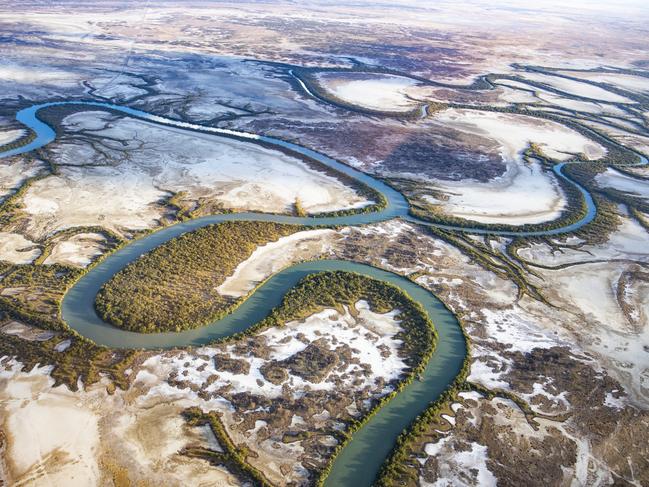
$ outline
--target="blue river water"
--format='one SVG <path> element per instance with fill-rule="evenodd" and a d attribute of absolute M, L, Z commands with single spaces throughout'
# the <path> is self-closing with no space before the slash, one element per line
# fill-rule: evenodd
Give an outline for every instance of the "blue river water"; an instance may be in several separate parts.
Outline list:
<path fill-rule="evenodd" d="M 64 101 L 34 105 L 18 111 L 16 118 L 36 134 L 35 139 L 26 145 L 0 153 L 1 158 L 33 151 L 55 140 L 56 132 L 38 117 L 38 111 L 51 106 L 76 105 L 109 109 L 156 124 L 269 145 L 285 152 L 298 154 L 318 161 L 367 185 L 383 195 L 387 203 L 383 209 L 374 212 L 334 217 L 299 217 L 254 213 L 242 213 L 207 216 L 168 226 L 134 241 L 108 256 L 77 281 L 67 292 L 62 303 L 62 317 L 73 330 L 99 344 L 115 348 L 136 348 L 159 349 L 202 345 L 244 330 L 265 317 L 272 308 L 280 304 L 285 293 L 306 275 L 316 272 L 339 270 L 359 273 L 394 284 L 423 306 L 435 325 L 439 337 L 435 352 L 420 378 L 407 386 L 364 425 L 336 458 L 326 484 L 330 486 L 361 486 L 370 485 L 401 431 L 451 384 L 460 370 L 467 353 L 467 345 L 457 319 L 433 294 L 404 277 L 368 265 L 342 260 L 321 260 L 296 264 L 274 275 L 259 287 L 231 314 L 202 328 L 175 333 L 140 334 L 119 329 L 101 320 L 94 309 L 94 302 L 100 287 L 119 271 L 143 254 L 184 233 L 211 224 L 227 221 L 269 221 L 310 226 L 357 225 L 399 218 L 420 224 L 435 226 L 443 229 L 502 235 L 552 235 L 573 231 L 593 220 L 596 214 L 596 207 L 589 192 L 563 174 L 564 162 L 553 167 L 557 176 L 576 186 L 582 194 L 587 207 L 586 215 L 576 223 L 548 231 L 515 232 L 450 226 L 421 221 L 408 214 L 408 203 L 403 195 L 383 182 L 320 153 L 293 143 L 270 137 L 240 131 L 211 127 L 169 119 L 128 107 L 93 101 Z"/>

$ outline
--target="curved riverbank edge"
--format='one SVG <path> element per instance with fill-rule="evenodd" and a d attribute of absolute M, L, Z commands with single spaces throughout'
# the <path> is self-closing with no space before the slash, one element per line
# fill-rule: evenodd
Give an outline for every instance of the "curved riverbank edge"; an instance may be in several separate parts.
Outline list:
<path fill-rule="evenodd" d="M 187 332 L 146 335 L 123 331 L 102 321 L 96 314 L 94 303 L 98 289 L 118 271 L 144 253 L 181 234 L 199 227 L 223 221 L 270 220 L 314 226 L 333 225 L 354 225 L 390 219 L 407 213 L 408 204 L 402 195 L 383 183 L 323 155 L 290 143 L 271 139 L 270 143 L 284 147 L 320 161 L 369 185 L 386 198 L 385 207 L 373 213 L 317 218 L 305 218 L 250 213 L 217 215 L 192 220 L 161 229 L 131 243 L 105 258 L 79 279 L 66 293 L 61 306 L 62 317 L 73 330 L 101 345 L 122 348 L 166 348 L 204 344 L 237 333 L 260 321 L 276 306 L 280 304 L 285 293 L 307 275 L 328 270 L 340 270 L 360 273 L 395 285 L 423 306 L 435 324 L 438 339 L 435 351 L 418 380 L 405 385 L 400 392 L 386 398 L 335 457 L 325 481 L 325 485 L 369 485 L 390 452 L 397 438 L 413 419 L 427 407 L 431 398 L 441 393 L 454 380 L 466 357 L 467 347 L 461 328 L 452 313 L 432 294 L 406 278 L 374 267 L 349 261 L 327 260 L 308 262 L 292 266 L 272 276 L 262 284 L 230 315 L 205 327 Z M 17 118 L 37 134 L 31 142 L 0 157 L 33 150 L 54 140 L 56 135 L 53 129 L 36 117 L 37 110 L 66 103 L 58 102 L 28 108 L 19 112 Z M 262 137 L 221 129 L 201 128 L 197 130 L 259 142 L 269 142 Z M 158 123 L 164 122 L 141 112 L 121 107 L 123 113 Z M 114 105 L 92 103 L 86 105 L 116 109 Z M 191 126 L 180 126 L 192 130 Z"/>
<path fill-rule="evenodd" d="M 55 139 L 56 134 L 53 128 L 38 118 L 37 111 L 50 107 L 69 105 L 82 105 L 116 111 L 135 118 L 161 125 L 220 136 L 263 145 L 313 160 L 357 181 L 383 197 L 374 208 L 377 211 L 363 211 L 349 214 L 345 211 L 313 217 L 283 217 L 291 219 L 280 222 L 310 225 L 354 225 L 378 222 L 400 217 L 413 223 L 430 226 L 446 230 L 485 235 L 520 237 L 530 237 L 550 235 L 572 232 L 589 223 L 596 217 L 597 210 L 590 193 L 575 181 L 564 174 L 561 169 L 569 162 L 563 162 L 554 166 L 553 170 L 558 177 L 575 187 L 582 196 L 584 209 L 580 218 L 564 226 L 534 230 L 518 230 L 512 229 L 500 230 L 480 225 L 455 225 L 423 220 L 409 214 L 409 205 L 405 197 L 398 191 L 387 184 L 365 173 L 314 150 L 280 139 L 236 130 L 213 127 L 170 119 L 129 107 L 104 102 L 77 100 L 48 102 L 30 106 L 17 112 L 16 119 L 37 135 L 26 145 L 0 153 L 0 158 L 28 152 L 42 147 Z M 265 219 L 266 214 L 259 213 L 259 219 Z M 278 218 L 283 215 L 273 215 Z"/>
<path fill-rule="evenodd" d="M 82 105 L 113 110 L 153 123 L 283 148 L 322 163 L 366 185 L 383 195 L 387 204 L 376 212 L 315 218 L 253 213 L 213 215 L 186 221 L 165 227 L 136 240 L 107 256 L 70 287 L 61 304 L 61 315 L 69 326 L 81 335 L 101 345 L 116 348 L 143 348 L 154 349 L 199 346 L 244 330 L 265 317 L 272 308 L 280 304 L 284 294 L 302 278 L 312 273 L 333 270 L 355 272 L 396 285 L 426 310 L 434 323 L 438 336 L 437 347 L 420 378 L 407 385 L 397 394 L 391 397 L 354 433 L 352 438 L 338 453 L 324 481 L 325 485 L 370 485 L 403 430 L 453 383 L 466 364 L 467 344 L 462 328 L 453 314 L 431 293 L 405 277 L 364 264 L 340 260 L 320 260 L 296 264 L 272 276 L 263 283 L 230 315 L 205 327 L 178 333 L 142 334 L 122 330 L 104 322 L 97 316 L 94 305 L 97 292 L 113 275 L 144 253 L 183 233 L 211 224 L 227 221 L 268 221 L 298 224 L 311 227 L 324 226 L 358 225 L 383 221 L 399 217 L 417 224 L 472 233 L 509 236 L 553 235 L 573 231 L 591 221 L 596 216 L 596 207 L 589 192 L 560 171 L 564 163 L 555 167 L 555 173 L 577 187 L 584 197 L 588 212 L 581 220 L 565 227 L 547 231 L 529 232 L 502 232 L 426 222 L 408 215 L 408 203 L 403 195 L 383 182 L 329 157 L 293 143 L 266 136 L 172 120 L 128 107 L 93 101 L 61 101 L 34 105 L 19 111 L 16 118 L 36 134 L 34 140 L 19 148 L 0 153 L 0 158 L 27 152 L 43 146 L 55 139 L 56 132 L 36 116 L 38 111 L 51 106 Z"/>
<path fill-rule="evenodd" d="M 102 321 L 95 312 L 94 303 L 97 287 L 102 285 L 91 272 L 81 278 L 66 295 L 62 307 L 63 318 L 74 330 L 98 343 L 112 347 L 173 348 L 184 345 L 198 346 L 242 332 L 265 318 L 273 308 L 280 305 L 284 295 L 302 279 L 310 274 L 328 271 L 341 271 L 358 273 L 396 286 L 424 308 L 434 324 L 437 336 L 436 348 L 420 377 L 406 385 L 397 393 L 386 397 L 338 453 L 325 480 L 323 485 L 370 485 L 394 446 L 396 440 L 411 421 L 424 411 L 432 401 L 452 384 L 460 371 L 467 355 L 467 345 L 463 331 L 455 317 L 437 297 L 408 278 L 361 263 L 339 260 L 317 260 L 293 265 L 272 276 L 263 283 L 231 314 L 205 327 L 178 333 L 142 334 L 124 331 Z M 119 261 L 111 261 L 109 267 L 119 266 Z"/>
<path fill-rule="evenodd" d="M 427 408 L 430 402 L 452 384 L 463 365 L 467 352 L 464 335 L 454 315 L 431 293 L 405 277 L 364 264 L 338 260 L 319 260 L 294 265 L 270 277 L 232 314 L 203 328 L 180 333 L 142 334 L 123 331 L 104 322 L 95 314 L 94 303 L 96 286 L 102 284 L 92 279 L 83 283 L 84 278 L 66 295 L 62 309 L 64 319 L 76 331 L 98 343 L 109 346 L 122 346 L 134 347 L 133 339 L 146 348 L 173 347 L 179 346 L 179 340 L 196 346 L 239 333 L 260 321 L 275 307 L 280 304 L 286 292 L 309 274 L 337 270 L 362 274 L 397 286 L 411 298 L 423 306 L 434 324 L 438 338 L 435 350 L 419 379 L 405 385 L 399 393 L 386 399 L 361 428 L 354 432 L 352 438 L 339 452 L 324 483 L 331 486 L 348 485 L 369 485 L 392 450 L 395 441 L 412 420 Z"/>
<path fill-rule="evenodd" d="M 419 103 L 412 109 L 401 111 L 391 111 L 366 108 L 349 103 L 339 98 L 322 88 L 316 79 L 307 71 L 303 69 L 291 68 L 288 73 L 305 93 L 315 99 L 335 107 L 365 115 L 384 118 L 396 118 L 406 120 L 412 120 L 426 118 L 429 112 L 428 109 L 429 103 Z"/>

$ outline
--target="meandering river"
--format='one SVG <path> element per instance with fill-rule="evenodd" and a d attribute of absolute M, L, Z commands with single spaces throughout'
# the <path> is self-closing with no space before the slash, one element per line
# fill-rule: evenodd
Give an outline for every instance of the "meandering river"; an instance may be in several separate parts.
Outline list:
<path fill-rule="evenodd" d="M 356 272 L 391 283 L 402 289 L 425 308 L 436 327 L 439 337 L 435 352 L 420 379 L 407 386 L 364 425 L 339 454 L 326 481 L 326 485 L 359 487 L 370 485 L 401 431 L 447 388 L 461 369 L 467 350 L 464 336 L 456 318 L 433 294 L 404 277 L 364 264 L 339 260 L 322 260 L 297 264 L 274 275 L 252 293 L 241 306 L 228 316 L 202 328 L 175 333 L 141 334 L 122 330 L 102 321 L 95 311 L 94 302 L 100 287 L 119 271 L 143 254 L 184 233 L 210 224 L 228 221 L 259 220 L 315 226 L 338 225 L 357 225 L 383 221 L 399 217 L 409 221 L 446 229 L 505 235 L 547 235 L 573 231 L 595 218 L 596 208 L 588 191 L 561 173 L 564 163 L 554 166 L 555 173 L 577 187 L 583 195 L 587 208 L 586 215 L 576 223 L 548 231 L 528 232 L 494 231 L 477 228 L 464 228 L 425 222 L 408 215 L 408 203 L 403 195 L 377 179 L 322 154 L 299 145 L 274 138 L 240 131 L 211 127 L 169 119 L 128 107 L 92 101 L 64 101 L 34 105 L 19 111 L 15 117 L 36 134 L 35 139 L 21 147 L 0 153 L 1 158 L 31 151 L 52 142 L 57 133 L 38 117 L 38 111 L 48 107 L 67 105 L 82 105 L 90 108 L 109 109 L 152 123 L 269 145 L 288 153 L 294 153 L 313 159 L 353 178 L 381 193 L 386 199 L 386 206 L 379 211 L 345 216 L 316 218 L 252 213 L 223 214 L 199 218 L 166 227 L 132 242 L 104 259 L 76 282 L 65 295 L 62 305 L 62 316 L 68 325 L 82 335 L 102 345 L 118 348 L 167 348 L 206 344 L 215 339 L 225 337 L 244 330 L 266 316 L 272 308 L 280 304 L 284 294 L 302 278 L 311 273 L 332 270 Z"/>

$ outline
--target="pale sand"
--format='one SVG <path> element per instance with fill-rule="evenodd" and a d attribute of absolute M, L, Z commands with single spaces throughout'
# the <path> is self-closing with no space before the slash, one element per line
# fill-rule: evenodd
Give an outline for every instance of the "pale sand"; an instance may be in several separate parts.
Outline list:
<path fill-rule="evenodd" d="M 72 236 L 68 239 L 57 242 L 52 249 L 50 255 L 42 262 L 47 265 L 56 264 L 60 264 L 81 267 L 85 267 L 91 263 L 94 258 L 102 254 L 104 250 L 105 237 L 97 233 L 81 233 Z"/>
<path fill-rule="evenodd" d="M 564 71 L 560 73 L 573 77 L 597 82 L 606 83 L 630 91 L 644 93 L 649 92 L 649 78 L 619 73 L 584 72 Z"/>
<path fill-rule="evenodd" d="M 554 93 L 541 90 L 537 93 L 538 98 L 551 105 L 571 110 L 599 114 L 608 113 L 613 115 L 628 116 L 628 114 L 614 105 L 607 104 L 573 99 L 558 95 Z"/>
<path fill-rule="evenodd" d="M 604 187 L 613 188 L 645 199 L 649 199 L 649 179 L 643 179 L 631 177 L 612 168 L 608 168 L 605 172 L 598 174 L 595 179 L 599 186 Z"/>
<path fill-rule="evenodd" d="M 431 483 L 421 478 L 419 482 L 420 487 L 440 487 L 444 485 L 474 485 L 484 487 L 496 487 L 497 479 L 488 468 L 487 463 L 488 458 L 487 446 L 476 443 L 470 443 L 459 451 L 453 446 L 445 444 L 453 439 L 448 437 L 440 439 L 437 443 L 429 443 L 425 445 L 425 453 L 428 457 L 443 458 L 443 466 L 441 470 L 443 483 L 439 482 Z"/>
<path fill-rule="evenodd" d="M 369 202 L 333 177 L 312 169 L 300 159 L 276 150 L 211 134 L 204 134 L 128 118 L 113 121 L 107 126 L 108 115 L 104 112 L 81 112 L 68 117 L 63 121 L 69 130 L 88 129 L 128 143 L 129 160 L 125 160 L 122 152 L 112 144 L 111 155 L 114 159 L 115 169 L 121 172 L 149 174 L 153 186 L 170 193 L 182 191 L 190 201 L 206 198 L 220 201 L 227 207 L 237 209 L 283 212 L 291 209 L 295 199 L 299 198 L 306 211 L 317 212 L 366 206 Z M 57 151 L 57 158 L 67 164 L 79 165 L 91 161 L 98 163 L 96 155 L 88 145 L 62 144 Z M 141 146 L 134 138 L 135 133 L 145 143 Z"/>
<path fill-rule="evenodd" d="M 631 320 L 622 312 L 616 295 L 621 275 L 624 271 L 639 269 L 631 264 L 625 264 L 617 262 L 583 264 L 562 270 L 543 271 L 543 277 L 556 293 L 552 301 L 562 306 L 577 311 L 583 318 L 583 328 L 580 332 L 586 349 L 597 353 L 610 373 L 624 385 L 626 393 L 636 401 L 646 399 L 649 388 L 649 355 L 645 352 L 649 346 L 649 327 L 646 319 L 649 315 L 649 300 L 645 298 L 648 288 L 647 284 L 637 283 L 626 289 L 624 299 L 635 319 Z"/>
<path fill-rule="evenodd" d="M 10 262 L 14 264 L 29 264 L 41 254 L 41 250 L 37 248 L 30 250 L 24 250 L 35 245 L 34 242 L 27 239 L 22 235 L 14 233 L 4 232 L 0 232 L 0 261 Z"/>
<path fill-rule="evenodd" d="M 10 361 L 0 371 L 0 421 L 6 436 L 5 479 L 9 485 L 47 486 L 52 485 L 88 486 L 103 485 L 117 472 L 128 477 L 133 484 L 145 480 L 163 485 L 183 486 L 190 477 L 193 485 L 238 485 L 236 479 L 224 469 L 178 454 L 187 446 L 221 449 L 213 435 L 205 427 L 197 428 L 189 427 L 179 414 L 190 405 L 225 413 L 224 421 L 231 421 L 229 405 L 222 399 L 202 400 L 190 389 L 178 389 L 167 384 L 166 379 L 173 370 L 184 380 L 205 388 L 204 381 L 215 372 L 214 362 L 209 358 L 217 352 L 213 347 L 201 347 L 193 352 L 173 353 L 152 356 L 143 365 L 129 390 L 107 394 L 105 381 L 74 393 L 62 386 L 54 387 L 47 368 L 36 368 L 29 372 L 19 372 L 17 363 Z M 329 390 L 340 379 L 351 392 L 369 387 L 373 397 L 387 394 L 383 381 L 399 377 L 407 367 L 397 352 L 403 343 L 395 335 L 401 330 L 397 310 L 383 314 L 371 312 L 366 301 L 356 303 L 356 318 L 347 309 L 343 315 L 330 308 L 303 320 L 261 332 L 268 341 L 272 359 L 282 360 L 306 347 L 302 340 L 314 341 L 323 339 L 352 345 L 352 354 L 356 361 L 343 371 L 333 371 L 322 383 L 312 383 L 293 375 L 288 386 L 298 394 L 309 389 Z M 303 451 L 299 445 L 276 446 L 274 441 L 258 441 L 252 431 L 249 437 L 236 439 L 237 443 L 245 442 L 261 456 L 254 463 L 277 481 L 286 477 L 279 470 L 280 466 L 290 466 L 293 480 L 303 480 L 305 473 L 299 459 Z M 282 387 L 265 382 L 261 387 L 257 382 L 259 367 L 265 360 L 247 358 L 251 363 L 250 374 L 232 374 L 218 370 L 219 379 L 210 388 L 231 384 L 238 390 L 273 396 L 283 394 Z M 368 365 L 368 372 L 359 373 L 358 363 Z"/>
<path fill-rule="evenodd" d="M 4 432 L 7 436 L 7 442 L 5 458 L 14 485 L 29 485 L 33 486 L 60 485 L 85 487 L 99 484 L 100 475 L 96 456 L 99 450 L 99 438 L 98 417 L 92 410 L 78 405 L 73 393 L 62 387 L 51 388 L 53 381 L 46 374 L 47 370 L 36 369 L 29 373 L 18 373 L 14 371 L 5 371 L 0 374 L 0 394 L 3 399 L 1 411 Z"/>
<path fill-rule="evenodd" d="M 49 67 L 45 70 L 38 67 L 29 66 L 11 63 L 5 61 L 0 63 L 0 80 L 21 84 L 26 83 L 57 84 L 75 80 L 78 76 L 77 74 L 69 71 L 59 70 Z"/>
<path fill-rule="evenodd" d="M 554 266 L 569 263 L 583 262 L 591 260 L 633 259 L 639 261 L 649 262 L 649 247 L 647 243 L 649 235 L 642 226 L 632 219 L 623 218 L 616 230 L 611 233 L 607 242 L 597 245 L 583 245 L 580 250 L 564 249 L 560 252 L 554 251 L 546 244 L 532 244 L 518 252 L 519 256 L 529 261 L 543 265 Z M 566 240 L 565 243 L 573 244 L 578 242 Z M 564 242 L 563 239 L 558 238 L 557 242 Z"/>
<path fill-rule="evenodd" d="M 603 147 L 577 132 L 554 122 L 539 120 L 531 117 L 511 114 L 458 109 L 448 109 L 433 115 L 434 122 L 471 134 L 475 134 L 493 139 L 500 145 L 501 156 L 507 164 L 507 170 L 505 174 L 486 183 L 471 181 L 435 181 L 434 188 L 445 193 L 447 200 L 437 199 L 432 196 L 424 196 L 431 203 L 441 206 L 444 211 L 451 215 L 484 223 L 501 223 L 517 225 L 550 221 L 559 217 L 565 207 L 565 198 L 553 174 L 543 170 L 536 160 L 527 165 L 522 162 L 522 152 L 532 143 L 536 143 L 544 154 L 557 160 L 568 160 L 581 153 L 591 160 L 600 159 L 606 152 Z"/>
<path fill-rule="evenodd" d="M 38 181 L 25 193 L 22 200 L 27 217 L 26 234 L 38 239 L 55 231 L 71 227 L 99 225 L 117 232 L 154 228 L 166 211 L 159 202 L 176 192 L 184 192 L 183 198 L 191 207 L 200 200 L 217 202 L 228 208 L 241 211 L 288 212 L 298 197 L 306 211 L 316 212 L 363 207 L 371 203 L 335 178 L 310 168 L 302 161 L 275 150 L 211 135 L 195 134 L 176 129 L 170 129 L 126 118 L 99 133 L 131 143 L 127 160 L 121 151 L 115 148 L 107 150 L 115 160 L 110 162 L 115 166 L 77 167 L 80 163 L 108 164 L 83 145 L 62 143 L 54 147 L 55 162 L 72 165 L 61 168 L 59 173 Z M 86 112 L 65 118 L 68 128 L 101 128 L 107 116 L 93 112 Z M 142 148 L 134 138 L 147 140 Z"/>
<path fill-rule="evenodd" d="M 408 97 L 409 91 L 419 83 L 415 80 L 400 76 L 383 74 L 361 73 L 340 73 L 332 72 L 319 74 L 317 78 L 324 88 L 332 93 L 335 97 L 352 104 L 374 110 L 389 111 L 410 111 L 420 103 Z"/>
<path fill-rule="evenodd" d="M 606 152 L 602 146 L 573 130 L 554 122 L 541 120 L 535 118 L 522 115 L 458 109 L 448 109 L 435 114 L 434 118 L 437 122 L 468 133 L 473 133 L 494 139 L 501 144 L 504 157 L 508 160 L 519 160 L 521 151 L 533 143 L 538 144 L 547 156 L 560 160 L 566 160 L 571 158 L 573 154 L 585 153 L 589 159 L 595 160 L 604 156 Z"/>
<path fill-rule="evenodd" d="M 623 384 L 626 392 L 634 402 L 646 404 L 649 387 L 649 355 L 644 351 L 649 345 L 649 328 L 646 323 L 649 312 L 649 302 L 646 298 L 648 286 L 641 281 L 622 279 L 623 275 L 643 270 L 641 266 L 632 262 L 649 262 L 648 233 L 633 220 L 626 218 L 605 244 L 582 247 L 582 252 L 566 249 L 562 252 L 554 252 L 546 245 L 535 244 L 520 252 L 521 257 L 550 266 L 573 263 L 577 265 L 555 270 L 535 269 L 541 276 L 546 296 L 552 303 L 570 313 L 573 318 L 566 314 L 566 325 L 575 333 L 572 342 L 597 355 L 601 364 L 612 375 Z M 623 311 L 620 300 L 626 305 Z M 604 262 L 587 263 L 600 260 Z"/>
<path fill-rule="evenodd" d="M 521 82 L 505 79 L 497 80 L 496 84 L 502 87 L 509 87 L 522 93 L 526 93 L 532 97 L 531 102 L 537 102 L 542 101 L 557 107 L 564 108 L 568 110 L 572 110 L 598 114 L 605 113 L 622 116 L 628 116 L 627 113 L 616 106 L 609 103 L 600 103 L 593 101 L 579 100 L 573 99 L 563 95 Z M 534 96 L 528 91 L 534 91 Z"/>
<path fill-rule="evenodd" d="M 450 182 L 436 182 L 434 187 L 445 192 L 449 199 L 442 201 L 430 196 L 423 196 L 428 202 L 442 206 L 445 212 L 451 215 L 484 223 L 503 223 L 513 225 L 520 225 L 550 221 L 559 217 L 565 207 L 565 197 L 554 176 L 542 171 L 537 161 L 527 166 L 510 165 L 504 175 L 484 184 L 472 181 Z M 529 198 L 532 193 L 535 198 Z"/>
<path fill-rule="evenodd" d="M 0 200 L 15 192 L 24 182 L 27 179 L 36 175 L 45 165 L 41 162 L 32 158 L 16 157 L 0 159 Z"/>
<path fill-rule="evenodd" d="M 541 82 L 566 93 L 583 97 L 616 103 L 635 103 L 630 99 L 616 94 L 594 85 L 560 77 L 538 73 L 525 72 L 517 74 L 523 78 L 532 81 Z"/>
<path fill-rule="evenodd" d="M 297 393 L 304 390 L 331 390 L 339 378 L 350 393 L 368 387 L 373 388 L 380 379 L 388 381 L 397 378 L 404 372 L 406 365 L 398 354 L 402 341 L 394 336 L 401 330 L 398 309 L 382 314 L 371 311 L 365 301 L 359 301 L 355 306 L 358 312 L 355 317 L 347 306 L 343 315 L 333 309 L 325 309 L 302 320 L 289 322 L 280 327 L 276 327 L 263 331 L 259 335 L 265 337 L 270 355 L 268 359 L 247 355 L 239 355 L 234 352 L 235 345 L 229 345 L 225 347 L 230 357 L 242 359 L 249 363 L 250 369 L 245 373 L 235 373 L 217 368 L 218 379 L 212 382 L 207 389 L 212 391 L 231 384 L 236 391 L 276 398 L 283 394 L 283 385 L 289 385 Z M 332 343 L 346 343 L 353 347 L 352 355 L 370 368 L 368 373 L 359 376 L 357 366 L 351 365 L 344 372 L 334 371 L 320 382 L 315 383 L 297 376 L 290 376 L 285 383 L 277 385 L 265 380 L 259 369 L 270 360 L 283 360 L 303 350 L 309 343 L 323 338 Z M 211 360 L 193 358 L 189 365 L 186 357 L 172 357 L 156 356 L 144 364 L 158 370 L 175 370 L 184 379 L 200 387 L 216 371 Z M 201 347 L 197 353 L 203 356 L 213 356 L 217 351 L 211 347 Z M 386 358 L 381 355 L 380 345 L 385 345 L 390 353 Z M 198 370 L 203 363 L 207 366 Z"/>
<path fill-rule="evenodd" d="M 22 129 L 14 129 L 12 130 L 0 131 L 0 146 L 7 144 L 19 139 L 21 137 L 27 132 Z"/>
<path fill-rule="evenodd" d="M 499 100 L 511 103 L 534 103 L 539 101 L 533 94 L 526 91 L 521 90 L 513 88 L 506 86 L 501 86 L 498 88 L 500 92 L 499 96 Z"/>
<path fill-rule="evenodd" d="M 192 406 L 191 400 L 173 401 L 169 402 L 164 396 L 148 396 L 140 398 L 137 407 L 131 409 L 130 414 L 119 415 L 114 421 L 108 416 L 104 421 L 105 427 L 111 429 L 110 439 L 105 446 L 107 451 L 119 452 L 115 457 L 126 470 L 134 477 L 145 478 L 166 485 L 182 486 L 190 478 L 192 485 L 201 485 L 236 486 L 240 485 L 234 476 L 223 468 L 210 465 L 207 461 L 188 458 L 178 453 L 187 446 L 199 446 L 222 451 L 209 427 L 189 427 L 181 415 L 182 408 Z"/>
<path fill-rule="evenodd" d="M 28 341 L 45 341 L 54 337 L 57 333 L 39 328 L 16 321 L 11 321 L 8 323 L 0 326 L 0 331 L 5 334 L 17 336 Z"/>
<path fill-rule="evenodd" d="M 649 157 L 649 137 L 629 132 L 623 128 L 617 128 L 597 122 L 587 121 L 583 123 L 602 132 L 621 144 L 631 149 L 633 149 Z"/>
<path fill-rule="evenodd" d="M 222 467 L 213 467 L 205 461 L 180 455 L 179 450 L 192 445 L 208 448 L 215 446 L 215 438 L 203 428 L 188 427 L 180 415 L 183 409 L 195 404 L 189 397 L 165 397 L 151 392 L 151 386 L 137 379 L 135 385 L 127 391 L 116 391 L 112 396 L 106 393 L 105 384 L 97 384 L 85 391 L 73 392 L 62 386 L 54 387 L 47 368 L 37 368 L 28 373 L 18 371 L 16 362 L 12 362 L 0 372 L 0 418 L 6 438 L 6 480 L 9 485 L 42 486 L 87 486 L 112 485 L 109 481 L 115 471 L 123 472 L 135 486 L 144 481 L 179 487 L 186 485 L 187 478 L 192 478 L 192 485 L 239 485 L 236 479 Z M 164 379 L 156 377 L 154 382 L 159 383 Z"/>
<path fill-rule="evenodd" d="M 65 167 L 60 170 L 60 174 L 47 177 L 36 182 L 28 189 L 23 198 L 24 210 L 29 216 L 26 234 L 41 238 L 56 231 L 72 227 L 99 225 L 120 233 L 122 229 L 139 230 L 155 227 L 162 211 L 153 204 L 159 201 L 168 194 L 153 187 L 150 177 L 141 171 L 129 173 L 106 167 L 90 168 Z"/>
<path fill-rule="evenodd" d="M 218 293 L 229 296 L 238 297 L 246 294 L 262 281 L 290 264 L 300 260 L 309 259 L 325 253 L 330 250 L 331 244 L 336 234 L 335 230 L 320 229 L 300 232 L 284 237 L 278 240 L 259 247 L 244 261 L 239 264 L 235 270 L 217 289 Z"/>
<path fill-rule="evenodd" d="M 355 304 L 357 312 L 352 313 L 346 306 L 343 313 L 328 308 L 303 320 L 289 322 L 280 327 L 270 328 L 260 333 L 267 343 L 268 357 L 253 355 L 240 349 L 234 350 L 235 345 L 225 344 L 219 347 L 200 347 L 191 353 L 158 355 L 152 357 L 143 364 L 148 373 L 139 372 L 141 377 L 148 379 L 159 395 L 167 398 L 193 397 L 196 403 L 203 402 L 190 388 L 217 393 L 209 407 L 223 412 L 226 426 L 240 422 L 232 413 L 230 404 L 218 396 L 218 390 L 225 387 L 237 392 L 272 398 L 283 396 L 299 397 L 307 391 L 331 391 L 335 388 L 342 388 L 353 396 L 363 389 L 373 397 L 382 397 L 391 390 L 384 382 L 400 377 L 408 367 L 398 353 L 403 343 L 396 335 L 401 329 L 398 309 L 382 314 L 370 311 L 367 303 L 362 301 Z M 318 383 L 289 373 L 288 379 L 279 385 L 266 381 L 259 368 L 273 360 L 283 360 L 305 349 L 308 344 L 316 341 L 326 341 L 332 349 L 343 344 L 350 345 L 352 361 L 344 367 L 334 369 Z M 234 431 L 234 441 L 247 446 L 260 456 L 248 460 L 255 466 L 263 470 L 272 483 L 282 485 L 290 479 L 303 486 L 306 474 L 301 462 L 304 451 L 299 442 L 284 444 L 275 437 L 263 441 L 255 435 L 256 428 L 245 433 Z M 216 367 L 213 358 L 217 354 L 225 353 L 231 358 L 243 360 L 249 364 L 249 370 L 236 373 Z M 158 377 L 166 377 L 174 373 L 190 387 L 155 386 Z M 315 417 L 309 422 L 309 429 L 331 426 L 328 416 L 322 415 L 322 420 Z M 288 473 L 282 472 L 281 468 L 288 469 Z"/>

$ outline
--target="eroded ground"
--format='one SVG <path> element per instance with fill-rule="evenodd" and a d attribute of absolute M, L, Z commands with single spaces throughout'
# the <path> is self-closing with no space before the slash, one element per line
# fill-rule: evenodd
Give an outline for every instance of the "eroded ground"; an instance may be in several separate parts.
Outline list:
<path fill-rule="evenodd" d="M 131 387 L 108 394 L 106 383 L 96 384 L 74 394 L 64 386 L 54 388 L 46 367 L 23 373 L 15 362 L 6 361 L 2 379 L 4 446 L 6 454 L 5 476 L 11 482 L 29 482 L 44 478 L 56 484 L 73 475 L 79 485 L 106 483 L 111 476 L 136 482 L 158 478 L 164 483 L 183 482 L 187 475 L 209 482 L 234 482 L 232 475 L 182 454 L 184 449 L 198 445 L 217 452 L 220 448 L 208 427 L 197 431 L 187 426 L 180 413 L 195 405 L 206 411 L 218 411 L 233 441 L 248 448 L 251 453 L 250 462 L 275 484 L 308 483 L 327 460 L 332 449 L 340 440 L 339 433 L 346 423 L 361 416 L 378 398 L 390 392 L 408 367 L 402 358 L 398 310 L 381 314 L 371 311 L 366 301 L 360 301 L 341 310 L 325 309 L 301 321 L 290 322 L 278 329 L 270 329 L 252 337 L 227 345 L 148 355 L 135 370 L 129 369 Z M 46 427 L 53 416 L 57 418 L 57 428 Z M 19 332 L 14 325 L 1 331 L 8 333 Z M 38 398 L 27 403 L 27 398 Z"/>
<path fill-rule="evenodd" d="M 225 296 L 242 297 L 268 276 L 295 262 L 324 257 L 361 261 L 407 275 L 439 296 L 459 318 L 470 340 L 471 363 L 464 386 L 406 446 L 396 477 L 384 477 L 410 485 L 648 485 L 649 333 L 648 175 L 646 167 L 633 165 L 649 152 L 649 62 L 646 55 L 647 8 L 631 0 L 618 7 L 551 2 L 532 8 L 517 2 L 453 4 L 310 5 L 196 4 L 119 7 L 96 3 L 78 6 L 20 2 L 1 6 L 0 146 L 12 147 L 28 136 L 13 117 L 19 108 L 51 99 L 90 99 L 126 104 L 174 119 L 265 134 L 292 140 L 387 180 L 429 217 L 510 226 L 549 223 L 575 214 L 575 203 L 552 170 L 554 162 L 579 160 L 578 178 L 596 196 L 600 218 L 574 235 L 522 239 L 486 237 L 431 229 L 397 220 L 367 226 L 303 231 L 257 248 L 216 290 Z M 98 351 L 67 330 L 57 308 L 65 290 L 92 263 L 137 235 L 183 218 L 227 211 L 295 212 L 296 199 L 308 213 L 363 207 L 371 202 L 343 181 L 284 153 L 241 142 L 162 127 L 101 110 L 49 113 L 58 130 L 57 140 L 41 150 L 4 159 L 0 165 L 0 296 L 3 357 L 0 384 L 3 481 L 10 485 L 182 485 L 239 485 L 248 480 L 219 455 L 224 449 L 208 425 L 191 426 L 182 413 L 192 406 L 218 413 L 226 431 L 248 462 L 275 485 L 310 484 L 342 439 L 343 426 L 359 419 L 408 372 L 398 332 L 400 312 L 374 313 L 365 302 L 321 311 L 230 343 L 162 353 L 125 354 Z M 288 71 L 293 67 L 336 68 L 316 75 L 324 88 L 355 111 L 310 95 Z"/>

